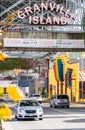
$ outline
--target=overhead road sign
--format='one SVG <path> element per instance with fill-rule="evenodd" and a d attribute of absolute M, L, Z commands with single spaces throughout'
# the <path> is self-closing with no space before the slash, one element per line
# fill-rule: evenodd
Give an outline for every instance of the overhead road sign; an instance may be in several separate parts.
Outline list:
<path fill-rule="evenodd" d="M 21 38 L 4 38 L 4 43 L 3 47 L 8 47 L 12 48 L 10 47 L 20 48 L 24 47 L 25 48 L 50 48 L 48 49 L 53 48 L 84 48 L 84 40 L 79 40 L 65 39 L 35 39 Z"/>

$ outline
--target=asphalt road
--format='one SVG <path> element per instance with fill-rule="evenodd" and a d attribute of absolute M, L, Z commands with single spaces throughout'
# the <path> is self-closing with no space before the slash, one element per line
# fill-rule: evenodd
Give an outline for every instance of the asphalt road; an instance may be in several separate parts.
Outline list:
<path fill-rule="evenodd" d="M 44 119 L 42 121 L 30 120 L 25 120 L 17 121 L 14 117 L 13 115 L 13 119 L 11 121 L 7 121 L 2 124 L 4 124 L 4 128 L 7 128 L 3 130 L 85 130 L 85 104 L 81 105 L 83 104 L 71 104 L 70 108 L 69 109 L 65 108 L 50 108 L 48 103 L 43 105 L 45 106 L 43 107 L 44 111 Z M 12 111 L 12 112 L 14 116 L 15 111 L 14 107 L 14 103 L 8 103 Z"/>

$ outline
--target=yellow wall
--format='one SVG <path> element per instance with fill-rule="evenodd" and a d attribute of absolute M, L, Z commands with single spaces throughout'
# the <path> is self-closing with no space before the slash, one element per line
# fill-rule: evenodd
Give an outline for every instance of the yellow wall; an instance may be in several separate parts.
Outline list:
<path fill-rule="evenodd" d="M 67 94 L 68 94 L 71 101 L 75 101 L 78 102 L 79 100 L 79 63 L 78 62 L 74 63 L 71 64 L 68 60 L 67 58 L 66 60 L 67 56 L 66 58 L 64 54 L 64 57 L 62 61 L 63 61 L 64 69 L 64 75 L 63 90 L 63 94 L 65 94 L 65 89 L 66 85 L 65 87 L 66 83 L 65 85 L 66 80 L 65 79 L 65 75 L 67 71 L 68 68 L 73 69 L 72 74 L 72 86 L 70 87 L 71 86 L 67 86 Z M 50 69 L 49 70 L 49 82 L 48 80 L 49 84 L 49 91 L 48 89 L 49 93 L 49 98 L 53 96 L 51 95 L 54 95 L 56 92 L 57 94 L 57 81 L 55 79 L 54 73 L 54 69 L 52 68 Z M 61 83 L 59 83 L 59 94 L 61 94 Z M 55 91 L 53 86 L 51 90 L 50 88 L 50 85 L 55 86 L 56 86 L 56 90 Z"/>
<path fill-rule="evenodd" d="M 79 101 L 79 63 L 78 62 L 77 63 L 72 63 L 72 64 L 68 63 L 66 64 L 66 68 L 70 68 L 74 70 L 72 71 L 72 87 L 68 86 L 68 93 L 70 93 L 69 97 L 70 97 L 70 100 L 78 102 Z M 69 91 L 71 91 L 69 92 Z"/>
<path fill-rule="evenodd" d="M 49 91 L 48 89 L 49 93 L 49 97 L 53 97 L 51 96 L 55 94 L 55 89 L 54 91 L 53 86 L 57 86 L 57 83 L 54 76 L 54 70 L 53 69 L 49 69 Z M 50 85 L 52 85 L 52 89 L 51 90 Z"/>

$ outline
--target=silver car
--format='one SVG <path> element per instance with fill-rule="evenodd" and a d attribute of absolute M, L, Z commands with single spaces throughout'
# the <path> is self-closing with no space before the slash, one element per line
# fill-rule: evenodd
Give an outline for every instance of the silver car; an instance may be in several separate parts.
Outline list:
<path fill-rule="evenodd" d="M 64 94 L 57 94 L 53 96 L 50 100 L 50 107 L 65 107 L 69 108 L 69 99 L 68 95 Z"/>
<path fill-rule="evenodd" d="M 19 120 L 20 119 L 31 119 L 32 118 L 42 120 L 43 118 L 43 109 L 40 104 L 37 100 L 29 99 L 23 99 L 17 103 L 16 109 L 16 113 L 15 117 Z"/>

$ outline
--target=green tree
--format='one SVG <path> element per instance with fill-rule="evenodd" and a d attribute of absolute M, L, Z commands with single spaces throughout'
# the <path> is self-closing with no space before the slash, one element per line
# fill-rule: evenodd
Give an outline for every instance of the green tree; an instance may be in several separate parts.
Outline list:
<path fill-rule="evenodd" d="M 46 60 L 42 59 L 43 60 L 39 59 L 36 59 L 32 58 L 34 59 L 22 58 L 7 58 L 3 61 L 0 61 L 0 71 L 3 71 L 12 70 L 16 68 L 27 69 L 25 70 L 33 69 L 39 66 L 46 66 L 47 64 Z"/>
<path fill-rule="evenodd" d="M 20 67 L 22 63 L 22 59 L 16 59 L 18 58 L 10 59 L 12 58 L 8 58 L 3 61 L 0 61 L 0 71 L 11 70 L 17 68 L 19 68 Z"/>

